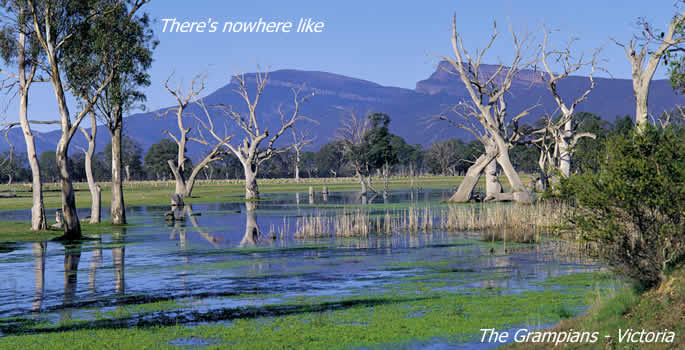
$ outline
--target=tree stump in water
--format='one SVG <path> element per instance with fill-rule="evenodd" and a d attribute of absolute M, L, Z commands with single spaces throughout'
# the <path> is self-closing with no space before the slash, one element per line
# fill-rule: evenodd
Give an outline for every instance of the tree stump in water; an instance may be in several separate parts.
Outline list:
<path fill-rule="evenodd" d="M 171 200 L 171 204 L 172 208 L 177 207 L 183 207 L 184 205 L 183 196 L 178 193 L 175 193 L 170 196 Z"/>
<path fill-rule="evenodd" d="M 171 210 L 165 213 L 165 219 L 169 221 L 185 221 L 185 212 L 183 209 L 184 205 L 183 196 L 178 193 L 175 193 L 170 196 L 171 200 Z"/>
<path fill-rule="evenodd" d="M 50 226 L 53 228 L 62 229 L 64 224 L 63 223 L 62 211 L 61 210 L 57 210 L 56 213 L 56 223 Z"/>

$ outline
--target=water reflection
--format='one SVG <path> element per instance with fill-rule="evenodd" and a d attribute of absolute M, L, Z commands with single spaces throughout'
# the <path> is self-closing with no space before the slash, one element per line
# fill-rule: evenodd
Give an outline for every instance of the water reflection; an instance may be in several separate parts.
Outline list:
<path fill-rule="evenodd" d="M 257 223 L 257 217 L 256 215 L 257 203 L 253 202 L 246 202 L 246 208 L 247 206 L 246 215 L 245 230 L 245 234 L 243 238 L 240 243 L 240 247 L 250 246 L 254 246 L 258 241 L 261 235 L 261 232 Z"/>
<path fill-rule="evenodd" d="M 112 242 L 113 246 L 112 251 L 112 255 L 114 270 L 115 291 L 117 295 L 125 295 L 125 239 L 124 241 L 125 233 L 125 229 L 119 232 L 112 232 Z"/>
<path fill-rule="evenodd" d="M 44 296 L 45 286 L 45 272 L 46 252 L 47 242 L 37 242 L 32 244 L 33 255 L 35 264 L 35 290 L 34 301 L 32 307 L 32 311 L 39 312 L 41 308 Z"/>
<path fill-rule="evenodd" d="M 65 245 L 64 262 L 64 305 L 72 305 L 76 290 L 78 265 L 80 261 L 82 247 L 80 242 Z"/>
<path fill-rule="evenodd" d="M 91 262 L 89 272 L 89 295 L 95 295 L 97 291 L 96 288 L 96 278 L 97 270 L 102 264 L 103 259 L 102 258 L 102 240 L 99 235 L 96 240 L 96 246 L 94 250 L 93 249 L 93 254 L 91 258 Z"/>

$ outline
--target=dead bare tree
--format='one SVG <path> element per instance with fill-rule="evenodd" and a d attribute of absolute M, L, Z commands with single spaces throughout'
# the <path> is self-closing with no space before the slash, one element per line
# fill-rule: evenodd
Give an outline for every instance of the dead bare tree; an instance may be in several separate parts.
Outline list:
<path fill-rule="evenodd" d="M 295 153 L 294 175 L 296 183 L 300 183 L 300 173 L 301 153 L 303 148 L 307 145 L 311 144 L 314 140 L 314 138 L 308 136 L 308 134 L 304 131 L 297 130 L 292 126 L 291 131 L 293 139 L 293 142 L 291 146 Z"/>
<path fill-rule="evenodd" d="M 268 128 L 260 128 L 262 120 L 257 113 L 257 105 L 264 90 L 268 83 L 268 71 L 264 72 L 258 71 L 255 75 L 255 94 L 251 97 L 248 87 L 248 81 L 243 73 L 233 76 L 238 85 L 236 91 L 242 98 L 247 106 L 247 113 L 238 112 L 231 106 L 223 106 L 224 114 L 244 133 L 241 142 L 236 144 L 229 143 L 226 145 L 242 164 L 245 178 L 245 199 L 259 199 L 259 193 L 257 179 L 260 165 L 269 159 L 275 154 L 283 152 L 288 148 L 276 148 L 275 143 L 279 138 L 299 120 L 307 120 L 308 118 L 300 114 L 300 106 L 315 94 L 313 93 L 301 97 L 302 87 L 292 89 L 293 96 L 292 105 L 289 112 L 285 111 L 283 105 L 279 106 L 278 111 L 281 121 L 281 126 L 275 134 L 270 134 Z M 265 141 L 265 147 L 260 148 Z"/>
<path fill-rule="evenodd" d="M 507 110 L 506 93 L 510 90 L 513 80 L 521 71 L 530 67 L 537 61 L 531 53 L 532 36 L 528 33 L 518 34 L 510 27 L 514 49 L 514 54 L 510 66 L 498 65 L 494 72 L 484 72 L 481 67 L 481 62 L 484 55 L 492 46 L 499 34 L 495 23 L 494 32 L 485 47 L 473 56 L 464 48 L 462 39 L 456 28 L 456 14 L 452 22 L 452 46 L 455 58 L 440 56 L 452 66 L 446 71 L 459 77 L 467 90 L 471 101 L 467 102 L 463 101 L 453 109 L 459 117 L 458 121 L 452 120 L 452 124 L 460 127 L 470 132 L 484 144 L 485 151 L 468 170 L 456 193 L 449 200 L 455 202 L 464 202 L 470 200 L 475 186 L 482 172 L 487 166 L 491 167 L 489 172 L 492 176 L 492 168 L 489 164 L 495 160 L 500 165 L 512 188 L 512 193 L 504 194 L 494 194 L 491 199 L 502 200 L 514 200 L 518 202 L 531 202 L 531 196 L 512 164 L 509 155 L 509 149 L 521 136 L 518 130 L 518 121 L 536 106 L 532 106 L 512 117 Z M 443 116 L 439 119 L 451 120 Z M 496 186 L 493 180 L 492 186 Z"/>
<path fill-rule="evenodd" d="M 648 122 L 648 102 L 649 86 L 659 64 L 664 57 L 668 52 L 685 51 L 685 49 L 682 45 L 685 41 L 685 31 L 683 27 L 685 24 L 685 12 L 677 12 L 672 18 L 666 31 L 656 35 L 657 31 L 645 21 L 641 21 L 644 29 L 640 38 L 635 37 L 626 44 L 613 40 L 618 46 L 623 48 L 626 55 L 631 64 L 633 88 L 636 104 L 636 109 L 635 122 L 638 131 L 642 130 L 644 125 Z"/>
<path fill-rule="evenodd" d="M 563 161 L 567 158 L 563 157 L 562 147 L 566 147 L 568 159 L 574 151 L 578 142 L 585 137 L 594 139 L 597 137 L 592 133 L 587 132 L 577 133 L 578 123 L 572 123 L 571 129 L 566 129 L 564 124 L 560 122 L 561 117 L 544 116 L 542 119 L 542 126 L 529 132 L 529 139 L 520 143 L 533 145 L 539 150 L 538 164 L 540 176 L 535 185 L 538 190 L 543 191 L 548 187 L 550 179 L 552 179 L 556 173 L 560 173 L 564 177 L 570 176 L 570 163 L 568 168 L 569 172 L 567 176 L 562 169 Z M 573 135 L 562 141 L 564 134 Z"/>
<path fill-rule="evenodd" d="M 371 128 L 370 122 L 368 118 L 358 118 L 353 111 L 348 111 L 348 117 L 343 119 L 341 125 L 337 130 L 335 138 L 343 144 L 345 157 L 355 171 L 355 175 L 359 180 L 361 187 L 360 195 L 363 197 L 367 195 L 367 189 L 370 185 L 368 178 L 370 176 L 368 162 L 363 145 L 364 137 Z"/>
<path fill-rule="evenodd" d="M 542 77 L 553 97 L 561 116 L 555 120 L 551 116 L 547 118 L 545 127 L 534 133 L 543 135 L 538 139 L 538 143 L 543 143 L 540 160 L 543 164 L 559 171 L 562 177 L 570 177 L 571 157 L 578 139 L 584 137 L 590 137 L 594 139 L 595 135 L 588 133 L 575 134 L 574 118 L 576 106 L 586 99 L 595 86 L 594 73 L 602 68 L 598 66 L 598 57 L 602 48 L 593 49 L 582 53 L 577 57 L 572 56 L 572 46 L 578 39 L 574 37 L 569 40 L 564 48 L 560 50 L 550 48 L 549 38 L 550 33 L 543 25 L 544 38 L 541 44 L 541 60 L 544 70 Z M 590 85 L 581 95 L 569 102 L 564 99 L 559 92 L 558 83 L 570 75 L 586 68 L 590 69 L 589 77 Z M 550 149 L 547 137 L 551 137 L 553 149 Z M 555 73 L 553 68 L 560 69 L 560 73 Z M 552 67 L 553 62 L 557 65 Z M 542 182 L 546 184 L 546 179 Z"/>
<path fill-rule="evenodd" d="M 197 75 L 192 80 L 188 91 L 183 91 L 181 81 L 177 87 L 172 89 L 169 85 L 169 80 L 171 76 L 165 81 L 164 85 L 168 92 L 174 96 L 178 105 L 167 110 L 161 117 L 171 113 L 175 115 L 179 132 L 178 137 L 169 130 L 162 131 L 171 137 L 176 142 L 178 149 L 176 163 L 172 160 L 167 161 L 176 181 L 175 193 L 185 197 L 191 197 L 196 177 L 203 168 L 212 162 L 221 160 L 220 155 L 224 152 L 223 148 L 227 146 L 233 135 L 218 136 L 212 117 L 209 109 L 202 98 L 197 97 L 204 88 L 205 75 Z M 192 169 L 187 181 L 184 176 L 185 164 L 187 159 L 185 155 L 187 142 L 196 142 L 206 146 L 211 146 L 212 150 Z M 185 109 L 192 103 L 196 104 L 203 113 L 202 118 L 196 115 L 191 116 L 198 122 L 196 136 L 190 136 L 192 126 L 186 127 L 184 120 L 190 116 Z M 213 139 L 213 143 L 207 140 L 204 134 L 206 131 Z"/>

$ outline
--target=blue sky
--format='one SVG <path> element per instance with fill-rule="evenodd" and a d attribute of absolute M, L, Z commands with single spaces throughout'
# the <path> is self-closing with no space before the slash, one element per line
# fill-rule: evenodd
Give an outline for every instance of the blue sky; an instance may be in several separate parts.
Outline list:
<path fill-rule="evenodd" d="M 553 36 L 554 44 L 560 44 L 572 34 L 581 38 L 576 47 L 580 50 L 606 45 L 602 55 L 607 61 L 604 66 L 614 77 L 630 78 L 630 66 L 622 50 L 610 42 L 609 37 L 626 42 L 639 30 L 635 23 L 641 15 L 662 28 L 672 16 L 674 0 L 656 2 L 638 1 L 577 0 L 571 1 L 508 0 L 492 1 L 424 1 L 409 2 L 389 1 L 263 1 L 243 2 L 216 0 L 153 0 L 145 9 L 155 20 L 154 29 L 160 42 L 151 71 L 152 85 L 146 89 L 149 110 L 171 105 L 173 100 L 161 85 L 172 71 L 176 77 L 188 79 L 198 73 L 208 73 L 207 93 L 226 84 L 234 72 L 255 70 L 257 64 L 274 70 L 283 69 L 321 70 L 369 80 L 384 85 L 413 88 L 416 82 L 430 76 L 439 60 L 432 55 L 449 55 L 451 16 L 456 12 L 457 28 L 463 36 L 467 47 L 472 50 L 482 47 L 492 33 L 492 22 L 497 19 L 501 32 L 501 45 L 495 46 L 487 63 L 508 62 L 511 46 L 506 31 L 507 21 L 517 28 L 525 25 L 532 31 L 543 24 L 560 31 Z M 303 17 L 325 22 L 325 31 L 320 33 L 162 33 L 163 18 L 175 18 L 181 21 L 252 21 L 261 17 L 265 20 L 296 22 Z M 54 93 L 49 85 L 34 88 L 30 109 L 32 119 L 54 119 L 56 107 Z M 11 103 L 6 118 L 16 119 L 17 107 Z M 664 78 L 663 71 L 656 77 Z"/>

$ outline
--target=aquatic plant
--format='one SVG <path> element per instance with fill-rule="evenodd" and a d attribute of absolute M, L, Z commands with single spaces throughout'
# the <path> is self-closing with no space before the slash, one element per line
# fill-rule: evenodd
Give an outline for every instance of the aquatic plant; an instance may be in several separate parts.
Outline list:
<path fill-rule="evenodd" d="M 484 240 L 526 243 L 539 242 L 544 236 L 564 232 L 560 223 L 564 222 L 568 208 L 562 202 L 544 201 L 531 205 L 483 204 L 466 206 L 460 205 L 453 205 L 434 208 L 427 206 L 419 208 L 412 205 L 404 209 L 388 209 L 382 214 L 375 213 L 367 209 L 359 209 L 352 211 L 345 209 L 335 215 L 322 215 L 318 213 L 296 219 L 295 238 L 349 237 L 356 236 L 366 237 L 370 234 L 392 235 L 394 233 L 407 233 L 414 234 L 436 230 L 455 232 L 481 232 Z"/>

